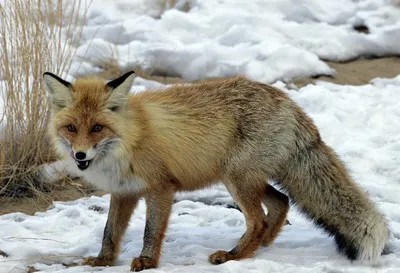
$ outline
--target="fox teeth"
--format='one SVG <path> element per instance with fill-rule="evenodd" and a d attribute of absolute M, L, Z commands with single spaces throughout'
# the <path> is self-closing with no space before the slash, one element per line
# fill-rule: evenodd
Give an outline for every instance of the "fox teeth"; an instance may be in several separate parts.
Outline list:
<path fill-rule="evenodd" d="M 89 161 L 85 161 L 84 165 L 85 167 L 89 165 Z"/>

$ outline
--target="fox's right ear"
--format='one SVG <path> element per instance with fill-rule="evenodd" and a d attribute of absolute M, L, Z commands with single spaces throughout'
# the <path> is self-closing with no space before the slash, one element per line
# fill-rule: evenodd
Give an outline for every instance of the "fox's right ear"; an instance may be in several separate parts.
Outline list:
<path fill-rule="evenodd" d="M 55 75 L 49 72 L 45 72 L 43 75 L 45 89 L 49 94 L 52 103 L 54 107 L 62 108 L 66 107 L 73 103 L 73 99 L 71 89 L 71 83 L 62 79 Z"/>

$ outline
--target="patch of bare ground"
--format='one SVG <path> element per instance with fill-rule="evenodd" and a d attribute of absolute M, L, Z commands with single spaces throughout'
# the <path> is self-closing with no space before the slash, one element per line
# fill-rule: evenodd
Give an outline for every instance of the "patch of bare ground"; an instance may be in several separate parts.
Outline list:
<path fill-rule="evenodd" d="M 78 179 L 71 181 L 66 179 L 61 182 L 55 184 L 53 189 L 50 193 L 46 195 L 44 194 L 39 197 L 25 197 L 17 198 L 19 197 L 1 196 L 0 199 L 0 215 L 9 213 L 20 212 L 30 215 L 32 215 L 40 211 L 46 211 L 49 207 L 54 201 L 70 201 L 78 199 L 84 197 L 93 196 L 91 195 L 100 196 L 107 194 L 92 187 L 86 183 Z"/>
<path fill-rule="evenodd" d="M 138 76 L 145 79 L 155 81 L 164 84 L 177 84 L 188 83 L 190 82 L 179 77 L 164 76 L 151 74 L 152 73 L 147 73 L 140 69 L 135 70 L 135 71 L 137 75 Z"/>
<path fill-rule="evenodd" d="M 361 85 L 368 84 L 373 78 L 393 78 L 400 74 L 400 57 L 384 57 L 382 58 L 361 58 L 346 62 L 341 62 L 325 61 L 329 66 L 335 70 L 335 75 L 331 76 L 327 76 L 323 75 L 319 76 L 298 78 L 293 79 L 288 83 L 294 83 L 297 87 L 302 87 L 306 85 L 315 83 L 317 81 L 325 81 L 343 85 Z M 189 82 L 177 77 L 171 77 L 155 76 L 151 74 L 143 72 L 139 69 L 137 75 L 144 78 L 157 81 L 166 84 L 172 84 Z M 215 77 L 213 78 L 206 78 L 192 81 L 189 83 L 199 83 L 220 80 L 228 77 Z M 122 74 L 114 74 L 116 76 Z"/>
<path fill-rule="evenodd" d="M 383 78 L 393 78 L 400 74 L 400 57 L 384 57 L 386 58 L 363 59 L 357 59 L 352 61 L 339 63 L 337 62 L 326 61 L 327 64 L 337 72 L 332 76 L 326 76 L 310 77 L 293 79 L 292 81 L 296 86 L 301 87 L 310 84 L 315 83 L 315 81 L 325 81 L 343 85 L 361 85 L 368 84 L 372 79 L 380 77 Z"/>
<path fill-rule="evenodd" d="M 147 70 L 143 69 L 143 65 L 139 64 L 129 67 L 122 67 L 118 61 L 118 52 L 115 46 L 111 46 L 99 59 L 93 59 L 89 61 L 92 65 L 99 69 L 99 71 L 93 74 L 79 75 L 80 76 L 98 76 L 103 78 L 107 80 L 112 80 L 119 77 L 125 73 L 131 71 L 135 71 L 136 76 L 143 78 L 147 80 L 151 80 L 159 82 L 163 84 L 176 84 L 188 82 L 180 77 L 175 77 L 167 75 L 162 75 L 158 73 L 153 69 Z"/>
<path fill-rule="evenodd" d="M 111 55 L 106 62 L 97 63 L 96 65 L 102 70 L 94 75 L 96 75 L 106 79 L 107 80 L 111 80 L 116 78 L 131 70 L 135 71 L 137 76 L 145 79 L 159 82 L 163 84 L 178 84 L 188 82 L 183 79 L 179 77 L 175 77 L 155 75 L 150 72 L 146 72 L 138 66 L 123 69 L 119 64 L 117 60 Z"/>

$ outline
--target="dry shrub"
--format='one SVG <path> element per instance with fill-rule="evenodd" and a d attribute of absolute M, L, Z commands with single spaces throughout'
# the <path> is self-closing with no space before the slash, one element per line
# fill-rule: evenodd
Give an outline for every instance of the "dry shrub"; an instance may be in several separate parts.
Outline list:
<path fill-rule="evenodd" d="M 87 9 L 80 13 L 79 6 L 87 4 L 79 0 L 70 1 L 38 0 L 7 0 L 0 3 L 0 87 L 0 94 L 4 102 L 4 109 L 5 119 L 0 117 L 0 129 L 3 128 L 0 138 L 0 195 L 15 196 L 37 196 L 49 189 L 48 185 L 42 182 L 38 173 L 38 169 L 41 164 L 53 160 L 52 153 L 46 133 L 46 127 L 50 111 L 49 104 L 43 86 L 42 76 L 45 71 L 50 71 L 59 75 L 64 75 L 70 68 L 75 52 L 75 48 L 68 45 L 77 45 L 81 36 Z"/>

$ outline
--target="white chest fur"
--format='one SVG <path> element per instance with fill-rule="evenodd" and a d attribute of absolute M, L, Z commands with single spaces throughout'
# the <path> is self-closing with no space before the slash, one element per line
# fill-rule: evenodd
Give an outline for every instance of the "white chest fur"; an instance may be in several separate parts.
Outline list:
<path fill-rule="evenodd" d="M 70 159 L 69 161 L 69 165 L 71 169 L 75 173 L 80 176 L 86 181 L 105 191 L 112 193 L 127 193 L 129 192 L 134 194 L 142 192 L 146 189 L 146 184 L 143 179 L 136 176 L 126 177 L 123 176 L 122 173 L 123 168 L 129 167 L 124 165 L 118 160 L 112 160 L 97 162 L 95 162 L 85 170 L 81 171 L 75 164 L 74 160 Z"/>

